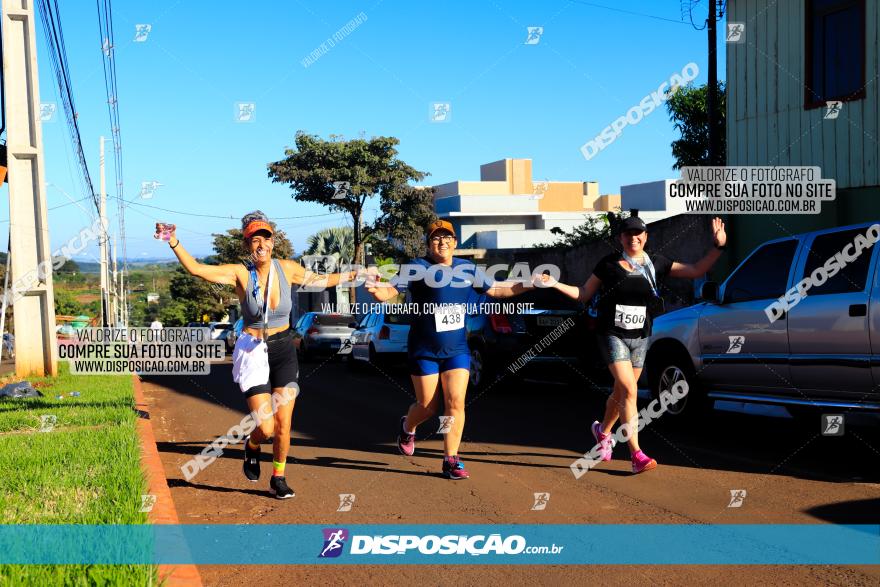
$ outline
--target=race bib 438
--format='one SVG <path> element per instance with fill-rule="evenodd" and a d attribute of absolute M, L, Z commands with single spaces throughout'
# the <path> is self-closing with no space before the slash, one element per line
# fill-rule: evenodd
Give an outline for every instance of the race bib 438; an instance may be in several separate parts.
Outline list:
<path fill-rule="evenodd" d="M 465 320 L 465 306 L 462 304 L 452 304 L 443 306 L 435 310 L 435 327 L 437 332 L 442 332 L 456 330 L 463 328 Z"/>

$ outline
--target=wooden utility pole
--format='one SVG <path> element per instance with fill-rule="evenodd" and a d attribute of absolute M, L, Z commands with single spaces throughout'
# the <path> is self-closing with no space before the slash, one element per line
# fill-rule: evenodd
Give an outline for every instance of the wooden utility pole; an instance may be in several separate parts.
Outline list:
<path fill-rule="evenodd" d="M 30 1 L 2 0 L 3 74 L 7 128 L 10 216 L 10 239 L 17 249 L 11 260 L 11 284 L 9 292 L 14 296 L 13 314 L 16 327 L 15 338 L 16 375 L 20 377 L 57 375 L 57 342 L 55 328 L 52 264 L 45 194 L 44 161 L 41 129 L 34 4 Z"/>

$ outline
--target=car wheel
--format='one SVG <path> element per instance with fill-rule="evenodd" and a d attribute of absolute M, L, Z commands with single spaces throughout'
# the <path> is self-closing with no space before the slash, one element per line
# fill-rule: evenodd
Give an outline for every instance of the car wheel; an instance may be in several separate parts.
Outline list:
<path fill-rule="evenodd" d="M 379 360 L 379 356 L 377 352 L 373 343 L 371 342 L 369 346 L 369 360 L 370 364 L 378 365 Z"/>
<path fill-rule="evenodd" d="M 667 403 L 666 411 L 672 416 L 684 420 L 689 420 L 707 413 L 707 399 L 700 389 L 695 374 L 693 367 L 689 360 L 679 356 L 662 357 L 657 367 L 651 370 L 650 390 L 653 399 L 659 400 L 663 391 L 675 397 L 673 386 L 676 392 L 682 387 L 675 384 L 684 383 L 688 393 L 673 403 Z"/>

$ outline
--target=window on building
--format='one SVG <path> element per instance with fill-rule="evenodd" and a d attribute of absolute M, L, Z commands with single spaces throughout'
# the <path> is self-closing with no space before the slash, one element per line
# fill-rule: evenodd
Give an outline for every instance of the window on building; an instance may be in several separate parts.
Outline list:
<path fill-rule="evenodd" d="M 805 67 L 805 108 L 825 106 L 827 101 L 846 101 L 860 99 L 865 96 L 865 32 L 866 26 L 865 0 L 807 0 Z"/>

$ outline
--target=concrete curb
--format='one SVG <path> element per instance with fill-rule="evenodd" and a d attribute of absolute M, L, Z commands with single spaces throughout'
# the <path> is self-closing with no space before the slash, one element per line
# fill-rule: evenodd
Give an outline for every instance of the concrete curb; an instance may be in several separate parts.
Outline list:
<path fill-rule="evenodd" d="M 179 519 L 175 508 L 159 454 L 149 416 L 149 407 L 144 398 L 140 380 L 137 375 L 133 375 L 133 388 L 136 407 L 139 415 L 137 426 L 142 448 L 141 466 L 148 481 L 148 493 L 155 496 L 155 502 L 148 516 L 152 524 L 179 524 Z M 158 571 L 160 584 L 169 587 L 202 587 L 202 583 L 197 567 L 193 565 L 159 565 Z"/>

